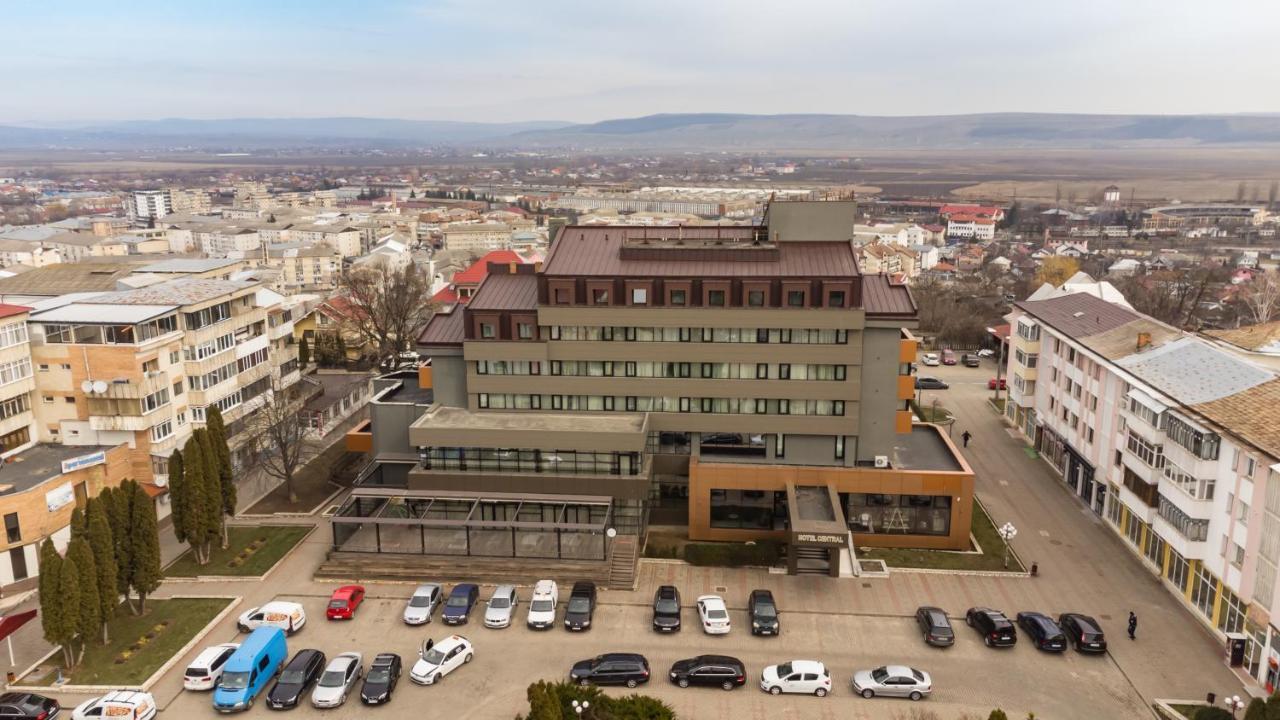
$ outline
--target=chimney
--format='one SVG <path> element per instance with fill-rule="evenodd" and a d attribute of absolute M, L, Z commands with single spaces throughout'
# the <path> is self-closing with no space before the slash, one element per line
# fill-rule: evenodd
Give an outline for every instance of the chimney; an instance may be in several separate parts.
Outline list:
<path fill-rule="evenodd" d="M 780 232 L 775 230 L 774 235 L 774 243 L 779 243 L 780 241 Z"/>
<path fill-rule="evenodd" d="M 1141 350 L 1151 344 L 1152 339 L 1150 333 L 1146 332 L 1139 332 L 1137 335 L 1136 349 Z"/>

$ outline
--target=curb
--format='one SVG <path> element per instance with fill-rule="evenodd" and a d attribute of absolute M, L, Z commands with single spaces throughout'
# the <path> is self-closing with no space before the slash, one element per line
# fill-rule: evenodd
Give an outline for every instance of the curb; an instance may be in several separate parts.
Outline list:
<path fill-rule="evenodd" d="M 19 680 L 33 672 L 39 666 L 61 651 L 61 645 L 57 645 L 32 664 L 14 676 Z M 12 690 L 14 686 L 6 685 L 6 688 Z M 44 689 L 48 692 L 48 687 Z"/>
<path fill-rule="evenodd" d="M 311 510 L 304 512 L 251 513 L 245 513 L 237 514 L 236 518 L 259 519 L 284 518 L 309 518 L 315 516 L 329 505 L 341 494 L 351 489 L 350 487 L 342 486 L 329 482 L 330 485 L 334 485 L 337 489 Z M 254 502 L 254 506 L 267 496 L 265 495 Z M 277 485 L 272 491 L 279 487 Z"/>
<path fill-rule="evenodd" d="M 1178 712 L 1172 708 L 1172 704 L 1187 705 L 1202 707 L 1208 706 L 1202 701 L 1163 699 L 1156 699 L 1151 702 L 1157 716 L 1164 720 L 1186 720 L 1186 716 Z"/>
<path fill-rule="evenodd" d="M 304 535 L 262 575 L 256 576 L 230 575 L 164 576 L 164 582 L 188 583 L 223 582 L 262 582 L 287 560 L 293 553 L 297 551 L 318 528 L 318 524 L 310 525 L 310 530 Z M 186 555 L 185 551 L 162 569 L 166 569 Z M 260 527 L 298 527 L 298 525 L 283 525 L 269 526 L 265 525 Z"/>

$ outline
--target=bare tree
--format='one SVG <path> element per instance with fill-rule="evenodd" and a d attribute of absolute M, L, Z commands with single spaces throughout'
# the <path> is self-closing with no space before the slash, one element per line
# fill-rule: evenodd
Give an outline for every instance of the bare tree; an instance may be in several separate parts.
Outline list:
<path fill-rule="evenodd" d="M 347 328 L 367 341 L 374 349 L 380 361 L 389 358 L 393 365 L 398 365 L 400 355 L 425 327 L 433 312 L 431 301 L 430 278 L 413 263 L 398 270 L 385 263 L 347 270 L 342 276 L 340 286 L 351 309 L 344 321 Z"/>
<path fill-rule="evenodd" d="M 300 412 L 304 400 L 294 387 L 282 390 L 276 387 L 265 404 L 250 415 L 249 433 L 253 443 L 253 455 L 258 466 L 270 477 L 280 481 L 285 486 L 290 502 L 296 502 L 298 497 L 294 482 L 296 475 L 319 450 L 318 444 L 313 438 Z"/>
<path fill-rule="evenodd" d="M 1248 317 L 1252 319 L 1253 324 L 1265 323 L 1274 320 L 1280 312 L 1280 279 L 1275 272 L 1262 272 L 1253 278 L 1242 290 L 1238 295 L 1239 300 L 1247 310 Z"/>

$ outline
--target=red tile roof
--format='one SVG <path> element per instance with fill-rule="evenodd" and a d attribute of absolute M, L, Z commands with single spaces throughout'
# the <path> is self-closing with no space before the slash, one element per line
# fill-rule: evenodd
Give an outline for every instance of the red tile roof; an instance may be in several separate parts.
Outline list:
<path fill-rule="evenodd" d="M 478 285 L 488 275 L 488 264 L 492 262 L 503 263 L 522 263 L 523 259 L 515 252 L 510 250 L 496 250 L 488 253 L 479 259 L 464 270 L 454 275 L 452 285 Z"/>
<path fill-rule="evenodd" d="M 24 313 L 30 312 L 33 308 L 19 305 L 0 303 L 0 318 L 8 317 Z"/>
<path fill-rule="evenodd" d="M 440 304 L 455 304 L 463 300 L 458 295 L 455 289 L 451 286 L 447 286 L 432 296 L 432 302 Z"/>
<path fill-rule="evenodd" d="M 944 216 L 959 213 L 974 215 L 984 215 L 990 217 L 1003 213 L 1003 209 L 992 206 L 984 206 L 969 204 L 946 204 L 939 210 L 939 214 Z"/>

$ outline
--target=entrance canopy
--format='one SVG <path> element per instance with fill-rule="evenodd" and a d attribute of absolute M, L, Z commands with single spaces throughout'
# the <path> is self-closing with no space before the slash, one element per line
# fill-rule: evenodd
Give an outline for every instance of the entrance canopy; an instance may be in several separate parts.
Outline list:
<path fill-rule="evenodd" d="M 808 485 L 796 485 L 788 480 L 786 487 L 791 534 L 789 539 L 793 545 L 829 547 L 846 545 L 849 529 L 836 490 L 829 485 L 814 486 Z"/>

